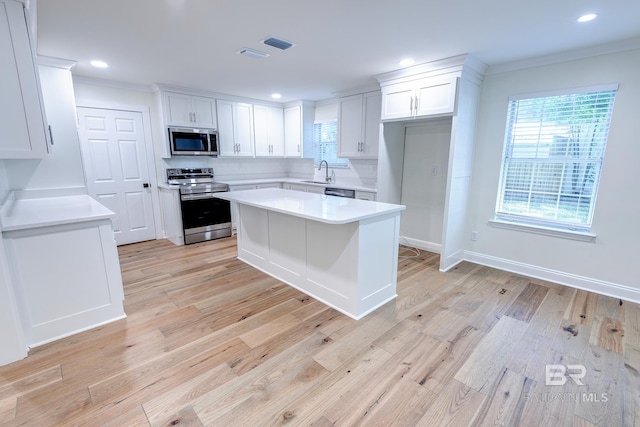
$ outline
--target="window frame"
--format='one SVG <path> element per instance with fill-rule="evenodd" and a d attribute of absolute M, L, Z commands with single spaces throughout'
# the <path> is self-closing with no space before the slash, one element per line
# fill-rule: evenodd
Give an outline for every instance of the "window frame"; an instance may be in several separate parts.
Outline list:
<path fill-rule="evenodd" d="M 313 139 L 312 137 L 314 160 L 314 166 L 319 166 L 320 162 L 326 159 L 321 159 L 320 153 L 318 152 L 320 144 L 334 144 L 336 153 L 336 160 L 339 160 L 339 163 L 327 160 L 328 166 L 332 168 L 349 168 L 350 164 L 349 159 L 345 158 L 341 158 L 337 156 L 337 128 L 338 124 L 337 120 L 322 121 L 314 122 L 313 127 Z M 336 138 L 334 141 L 328 142 L 321 142 L 316 139 L 316 126 L 318 125 L 322 126 L 327 124 L 335 124 Z"/>
<path fill-rule="evenodd" d="M 602 85 L 514 95 L 509 97 L 506 118 L 506 122 L 501 159 L 501 167 L 493 219 L 489 221 L 490 225 L 501 228 L 524 231 L 584 241 L 591 241 L 595 239 L 596 235 L 592 233 L 593 215 L 595 211 L 597 195 L 601 177 L 602 167 L 608 141 L 609 131 L 613 116 L 613 112 L 619 84 Z M 602 142 L 602 154 L 600 155 L 598 168 L 590 199 L 588 220 L 584 223 L 538 217 L 531 214 L 518 214 L 500 209 L 504 203 L 505 193 L 509 191 L 507 187 L 507 174 L 510 165 L 520 163 L 535 168 L 535 164 L 560 165 L 568 165 L 572 163 L 564 155 L 564 160 L 560 160 L 549 157 L 545 158 L 533 157 L 513 163 L 509 155 L 514 145 L 513 138 L 513 128 L 518 122 L 517 117 L 512 116 L 514 107 L 513 103 L 521 100 L 540 99 L 557 96 L 572 95 L 583 95 L 600 92 L 613 92 L 611 103 L 608 113 L 608 122 Z M 536 136 L 536 150 L 540 150 L 542 134 Z M 560 182 L 564 182 L 567 173 L 563 170 Z M 545 124 L 542 114 L 535 119 Z M 562 188 L 557 191 L 557 197 L 562 197 Z M 530 198 L 534 192 L 530 187 L 528 191 Z M 557 216 L 559 206 L 554 210 Z M 551 126 L 549 123 L 540 126 Z M 595 161 L 590 158 L 591 164 Z"/>

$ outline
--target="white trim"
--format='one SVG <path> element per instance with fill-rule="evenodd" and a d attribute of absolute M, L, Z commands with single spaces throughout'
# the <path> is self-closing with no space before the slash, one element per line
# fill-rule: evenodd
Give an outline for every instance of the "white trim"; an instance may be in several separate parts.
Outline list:
<path fill-rule="evenodd" d="M 145 105 L 132 105 L 85 99 L 76 99 L 76 108 L 88 108 L 137 112 L 142 113 L 143 125 L 143 129 L 147 159 L 147 164 L 150 184 L 152 188 L 151 194 L 152 200 L 152 207 L 154 218 L 155 238 L 159 239 L 164 237 L 164 230 L 162 224 L 157 175 L 154 148 L 154 141 L 152 135 L 150 114 L 149 107 Z"/>
<path fill-rule="evenodd" d="M 60 68 L 65 70 L 72 71 L 78 62 L 60 58 L 38 55 L 37 57 L 38 65 L 42 65 L 56 68 Z"/>
<path fill-rule="evenodd" d="M 436 243 L 417 239 L 400 235 L 400 244 L 405 246 L 412 247 L 423 250 L 440 254 L 441 252 L 441 244 Z"/>
<path fill-rule="evenodd" d="M 582 49 L 575 49 L 559 53 L 548 55 L 517 61 L 493 65 L 489 66 L 484 74 L 486 75 L 503 73 L 531 68 L 593 57 L 632 50 L 640 48 L 640 38 L 634 38 L 613 43 L 590 47 Z"/>
<path fill-rule="evenodd" d="M 474 263 L 498 269 L 572 287 L 636 303 L 640 303 L 640 289 L 615 283 L 600 280 L 551 269 L 492 256 L 470 251 L 465 251 L 465 260 Z"/>
<path fill-rule="evenodd" d="M 582 87 L 578 87 L 538 92 L 527 93 L 512 95 L 508 98 L 509 102 L 535 98 L 541 98 L 566 95 L 590 93 L 594 92 L 615 91 L 619 89 L 619 83 L 609 83 L 611 84 L 606 84 Z"/>
<path fill-rule="evenodd" d="M 83 84 L 103 86 L 122 89 L 130 90 L 147 93 L 154 93 L 153 89 L 149 86 L 125 82 L 103 79 L 96 78 L 79 75 L 73 75 L 73 82 Z"/>
<path fill-rule="evenodd" d="M 545 227 L 528 224 L 524 224 L 497 220 L 489 220 L 488 224 L 493 227 L 517 231 L 527 232 L 535 234 L 539 234 L 547 236 L 556 237 L 587 242 L 594 242 L 597 236 L 595 234 L 588 232 L 583 232 L 568 230 L 564 230 Z"/>

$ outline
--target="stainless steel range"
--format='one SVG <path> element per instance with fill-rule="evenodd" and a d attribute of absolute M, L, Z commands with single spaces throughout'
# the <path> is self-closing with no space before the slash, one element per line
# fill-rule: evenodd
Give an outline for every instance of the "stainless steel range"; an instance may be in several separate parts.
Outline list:
<path fill-rule="evenodd" d="M 216 198 L 215 193 L 229 191 L 229 185 L 214 182 L 214 173 L 212 168 L 182 168 L 178 169 L 167 169 L 167 183 L 180 185 L 180 194 L 182 218 L 185 244 L 189 244 L 231 236 L 231 218 L 229 201 Z"/>

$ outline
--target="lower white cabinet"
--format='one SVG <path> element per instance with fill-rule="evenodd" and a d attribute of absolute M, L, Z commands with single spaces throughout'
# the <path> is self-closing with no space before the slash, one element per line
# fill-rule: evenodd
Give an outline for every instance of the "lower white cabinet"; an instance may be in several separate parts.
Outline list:
<path fill-rule="evenodd" d="M 356 191 L 355 194 L 355 198 L 358 199 L 362 200 L 375 201 L 376 199 L 376 194 L 371 192 L 361 191 Z"/>
<path fill-rule="evenodd" d="M 124 295 L 119 261 L 110 218 L 97 220 L 3 232 L 6 249 L 26 344 L 30 348 L 125 317 L 123 306 Z"/>
<path fill-rule="evenodd" d="M 180 195 L 178 189 L 170 189 L 159 187 L 159 193 L 163 219 L 164 236 L 173 243 L 177 245 L 184 245 L 184 240 L 183 228 L 180 203 Z"/>
<path fill-rule="evenodd" d="M 299 184 L 292 183 L 288 183 L 283 186 L 284 189 L 287 189 L 297 191 L 307 192 L 319 194 L 324 194 L 325 186 L 319 186 Z"/>

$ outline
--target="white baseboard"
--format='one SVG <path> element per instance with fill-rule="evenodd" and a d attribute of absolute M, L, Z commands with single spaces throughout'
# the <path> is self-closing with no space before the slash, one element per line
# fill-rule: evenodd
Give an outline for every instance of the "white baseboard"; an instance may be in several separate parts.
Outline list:
<path fill-rule="evenodd" d="M 441 252 L 441 244 L 426 241 L 412 238 L 400 235 L 399 244 L 412 247 L 423 250 L 440 254 Z"/>
<path fill-rule="evenodd" d="M 640 289 L 630 287 L 623 285 L 550 269 L 542 267 L 505 259 L 465 250 L 464 257 L 466 261 L 515 273 L 552 282 L 604 295 L 629 301 L 636 303 L 640 303 Z"/>

